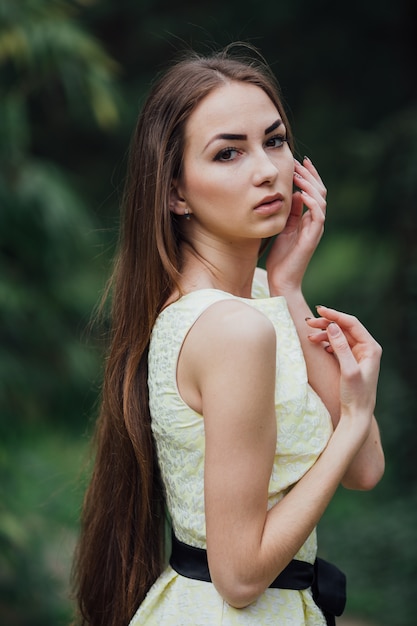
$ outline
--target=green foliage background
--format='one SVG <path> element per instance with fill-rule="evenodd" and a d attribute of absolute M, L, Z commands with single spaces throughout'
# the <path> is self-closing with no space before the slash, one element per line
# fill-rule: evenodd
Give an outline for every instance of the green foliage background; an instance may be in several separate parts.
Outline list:
<path fill-rule="evenodd" d="M 69 624 L 71 613 L 68 578 L 86 472 L 87 443 L 100 383 L 102 360 L 99 343 L 86 332 L 90 315 L 104 287 L 117 234 L 118 207 L 130 134 L 151 78 L 180 50 L 189 45 L 203 51 L 240 39 L 256 44 L 271 64 L 281 84 L 296 137 L 298 154 L 312 157 L 329 188 L 328 228 L 306 278 L 305 290 L 311 305 L 321 302 L 349 311 L 360 317 L 385 348 L 377 410 L 388 460 L 385 479 L 371 494 L 352 493 L 340 490 L 321 523 L 321 552 L 340 564 L 349 576 L 348 612 L 387 626 L 415 625 L 415 582 L 417 571 L 416 361 L 417 357 L 417 109 L 415 67 L 417 40 L 417 7 L 412 0 L 372 0 L 342 4 L 321 0 L 215 0 L 204 3 L 158 0 L 0 0 L 0 480 L 0 621 L 8 626 Z"/>

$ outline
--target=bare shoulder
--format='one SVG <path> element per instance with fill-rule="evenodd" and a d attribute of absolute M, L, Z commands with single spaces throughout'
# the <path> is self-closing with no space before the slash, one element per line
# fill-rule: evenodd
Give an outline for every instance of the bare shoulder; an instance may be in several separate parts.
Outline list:
<path fill-rule="evenodd" d="M 196 384 L 207 376 L 211 377 L 216 372 L 229 376 L 231 371 L 236 371 L 243 361 L 251 363 L 255 369 L 263 360 L 275 359 L 276 334 L 273 324 L 264 314 L 247 303 L 237 300 L 225 300 L 213 304 L 202 314 L 190 331 L 183 345 L 180 361 L 181 369 L 187 371 L 190 377 Z"/>
<path fill-rule="evenodd" d="M 206 345 L 209 352 L 216 349 L 219 345 L 225 347 L 232 344 L 237 348 L 241 347 L 245 349 L 263 346 L 265 342 L 269 342 L 275 338 L 275 331 L 272 323 L 267 316 L 247 303 L 237 300 L 225 300 L 211 305 L 198 320 L 193 329 L 194 340 Z"/>
<path fill-rule="evenodd" d="M 276 334 L 273 324 L 264 314 L 245 302 L 232 299 L 227 299 L 213 304 L 200 316 L 189 332 L 183 344 L 178 362 L 177 373 L 178 387 L 183 398 L 191 408 L 199 413 L 207 413 L 207 396 L 214 404 L 215 398 L 230 396 L 226 389 L 232 387 L 243 397 L 248 386 L 258 381 L 261 388 L 270 375 L 275 375 L 276 359 Z M 214 412 L 219 412 L 218 406 Z M 205 404 L 202 396 L 206 398 Z"/>

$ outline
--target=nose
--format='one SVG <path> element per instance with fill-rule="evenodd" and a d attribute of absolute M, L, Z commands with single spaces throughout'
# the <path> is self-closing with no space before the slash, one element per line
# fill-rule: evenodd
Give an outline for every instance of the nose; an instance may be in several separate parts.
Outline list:
<path fill-rule="evenodd" d="M 259 150 L 254 157 L 253 181 L 256 186 L 266 185 L 274 182 L 279 172 L 278 166 L 264 150 Z"/>

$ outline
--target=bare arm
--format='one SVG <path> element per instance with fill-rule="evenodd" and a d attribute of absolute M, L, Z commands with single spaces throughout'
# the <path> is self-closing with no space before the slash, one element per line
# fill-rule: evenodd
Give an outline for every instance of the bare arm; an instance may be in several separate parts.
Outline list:
<path fill-rule="evenodd" d="M 186 340 L 181 358 L 183 372 L 188 373 L 203 410 L 206 438 L 205 495 L 208 558 L 213 582 L 221 595 L 233 606 L 243 607 L 255 600 L 291 560 L 317 524 L 353 458 L 367 437 L 371 423 L 379 358 L 379 347 L 359 324 L 355 324 L 355 345 L 361 343 L 363 348 L 359 363 L 338 326 L 338 337 L 332 340 L 343 370 L 341 394 L 343 399 L 341 419 L 326 448 L 316 463 L 281 502 L 267 512 L 268 486 L 273 462 L 276 440 L 276 424 L 274 397 L 276 359 L 275 332 L 269 321 L 260 313 L 245 304 L 228 301 L 213 305 L 198 321 Z M 337 318 L 344 324 L 344 316 Z"/>
<path fill-rule="evenodd" d="M 328 339 L 321 334 L 320 339 L 311 337 L 316 326 L 308 321 L 310 328 L 306 325 L 306 318 L 313 318 L 313 314 L 306 302 L 302 293 L 302 282 L 305 271 L 324 231 L 327 192 L 316 169 L 309 160 L 305 159 L 302 165 L 296 162 L 294 183 L 303 191 L 294 194 L 292 211 L 285 229 L 277 239 L 268 258 L 267 265 L 269 286 L 271 295 L 284 295 L 296 327 L 305 357 L 310 384 L 320 396 L 330 412 L 334 426 L 338 423 L 340 415 L 339 386 L 340 372 L 337 360 L 323 349 L 323 341 Z M 354 489 L 371 489 L 380 479 L 384 470 L 384 459 L 378 426 L 374 418 L 368 438 L 362 449 L 354 458 L 342 482 L 344 486 Z M 303 213 L 304 206 L 308 209 Z"/>

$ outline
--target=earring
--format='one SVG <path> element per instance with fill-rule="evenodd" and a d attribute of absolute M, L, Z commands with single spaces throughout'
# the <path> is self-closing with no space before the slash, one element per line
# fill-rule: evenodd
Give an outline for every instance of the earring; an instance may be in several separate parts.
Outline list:
<path fill-rule="evenodd" d="M 186 220 L 190 220 L 191 218 L 191 217 L 188 207 L 186 207 L 184 212 L 184 216 Z"/>

